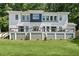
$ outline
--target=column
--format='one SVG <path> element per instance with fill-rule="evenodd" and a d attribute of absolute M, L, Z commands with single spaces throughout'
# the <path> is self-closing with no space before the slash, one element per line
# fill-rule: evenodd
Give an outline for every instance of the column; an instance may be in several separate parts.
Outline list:
<path fill-rule="evenodd" d="M 15 41 L 17 38 L 17 34 L 15 32 Z"/>
<path fill-rule="evenodd" d="M 46 25 L 45 27 L 45 33 L 46 31 Z"/>
<path fill-rule="evenodd" d="M 75 38 L 75 27 L 73 33 L 73 38 Z"/>
<path fill-rule="evenodd" d="M 9 37 L 11 41 L 11 34 L 10 32 L 9 35 L 10 37 Z"/>
<path fill-rule="evenodd" d="M 73 38 L 75 38 L 75 33 L 73 33 Z"/>
<path fill-rule="evenodd" d="M 51 25 L 49 28 L 50 31 L 48 32 L 51 32 Z"/>
<path fill-rule="evenodd" d="M 31 33 L 29 33 L 30 35 L 30 41 L 31 39 Z"/>

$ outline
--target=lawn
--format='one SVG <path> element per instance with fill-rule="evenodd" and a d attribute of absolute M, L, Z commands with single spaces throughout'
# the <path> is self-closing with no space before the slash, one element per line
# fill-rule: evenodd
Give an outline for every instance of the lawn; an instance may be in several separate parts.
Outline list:
<path fill-rule="evenodd" d="M 79 41 L 77 40 L 52 40 L 44 41 L 38 40 L 34 41 L 26 40 L 0 40 L 0 55 L 3 56 L 77 56 L 78 55 L 79 57 Z"/>

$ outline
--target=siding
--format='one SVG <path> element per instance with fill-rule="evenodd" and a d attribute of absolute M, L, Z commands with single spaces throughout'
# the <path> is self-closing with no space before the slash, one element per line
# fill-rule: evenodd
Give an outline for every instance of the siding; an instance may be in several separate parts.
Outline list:
<path fill-rule="evenodd" d="M 25 33 L 17 33 L 17 38 L 18 40 L 23 39 L 25 39 Z"/>
<path fill-rule="evenodd" d="M 40 39 L 41 41 L 42 37 L 42 34 L 40 33 L 31 33 L 31 37 L 33 41 L 34 40 Z"/>
<path fill-rule="evenodd" d="M 48 33 L 47 35 L 47 39 L 55 39 L 55 34 L 51 33 Z"/>

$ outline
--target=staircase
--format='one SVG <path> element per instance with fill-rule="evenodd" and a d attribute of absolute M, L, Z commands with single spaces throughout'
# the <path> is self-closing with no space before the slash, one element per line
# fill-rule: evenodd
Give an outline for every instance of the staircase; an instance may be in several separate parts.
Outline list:
<path fill-rule="evenodd" d="M 2 32 L 4 33 L 0 33 L 0 38 L 3 39 L 9 38 L 9 33 L 7 32 Z"/>

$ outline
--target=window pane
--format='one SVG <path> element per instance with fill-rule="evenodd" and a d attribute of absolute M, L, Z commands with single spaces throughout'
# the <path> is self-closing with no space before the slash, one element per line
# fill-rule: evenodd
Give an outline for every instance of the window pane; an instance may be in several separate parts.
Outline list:
<path fill-rule="evenodd" d="M 57 16 L 54 16 L 54 21 L 57 21 Z"/>
<path fill-rule="evenodd" d="M 51 27 L 51 32 L 55 32 L 56 31 L 56 27 Z"/>
<path fill-rule="evenodd" d="M 28 32 L 29 28 L 30 27 L 26 26 L 26 32 Z"/>
<path fill-rule="evenodd" d="M 42 31 L 45 32 L 45 26 L 43 26 Z"/>
<path fill-rule="evenodd" d="M 39 19 L 39 14 L 33 14 L 33 19 Z"/>
<path fill-rule="evenodd" d="M 39 31 L 39 26 L 33 26 L 33 31 Z"/>
<path fill-rule="evenodd" d="M 18 32 L 24 32 L 24 26 L 19 26 L 18 28 Z"/>
<path fill-rule="evenodd" d="M 15 15 L 15 19 L 18 20 L 18 15 Z"/>
<path fill-rule="evenodd" d="M 45 16 L 43 16 L 43 21 L 45 21 Z"/>
<path fill-rule="evenodd" d="M 60 21 L 62 21 L 62 16 L 60 16 Z"/>
<path fill-rule="evenodd" d="M 24 22 L 25 22 L 25 15 L 22 15 L 21 17 L 21 21 Z"/>
<path fill-rule="evenodd" d="M 50 16 L 50 20 L 53 21 L 53 16 Z"/>
<path fill-rule="evenodd" d="M 29 20 L 29 15 L 27 15 L 27 20 Z"/>
<path fill-rule="evenodd" d="M 47 26 L 47 30 L 49 33 L 49 26 Z"/>
<path fill-rule="evenodd" d="M 47 21 L 49 21 L 49 16 L 46 16 Z"/>

